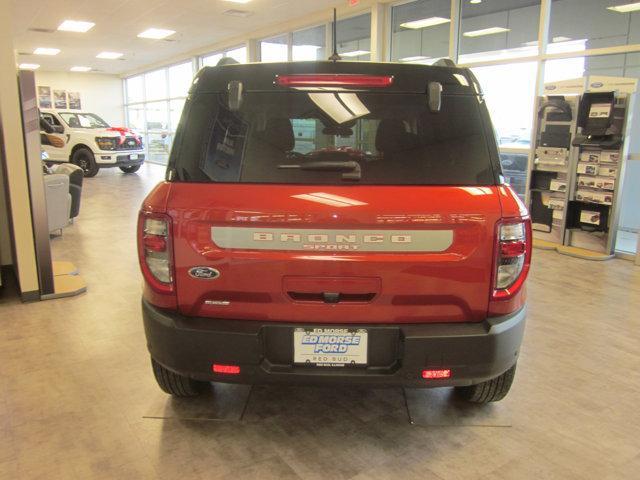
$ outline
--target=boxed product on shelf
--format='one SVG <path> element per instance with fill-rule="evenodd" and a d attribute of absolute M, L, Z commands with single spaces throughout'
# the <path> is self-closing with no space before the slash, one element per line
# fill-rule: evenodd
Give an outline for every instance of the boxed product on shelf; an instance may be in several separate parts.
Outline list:
<path fill-rule="evenodd" d="M 620 158 L 620 152 L 618 151 L 602 151 L 600 155 L 600 162 L 603 163 L 618 163 Z"/>
<path fill-rule="evenodd" d="M 565 202 L 564 199 L 560 198 L 550 198 L 548 202 L 548 208 L 555 210 L 563 210 L 565 206 Z"/>
<path fill-rule="evenodd" d="M 552 213 L 552 216 L 553 220 L 563 220 L 564 216 L 564 210 L 554 209 Z"/>
<path fill-rule="evenodd" d="M 597 203 L 605 205 L 612 205 L 613 199 L 613 193 L 609 192 L 600 192 L 588 190 L 577 190 L 575 196 L 576 200 L 580 201 L 585 202 Z"/>
<path fill-rule="evenodd" d="M 558 192 L 565 192 L 567 187 L 567 185 L 566 181 L 564 181 L 557 179 L 555 179 L 550 181 L 550 190 Z"/>
<path fill-rule="evenodd" d="M 601 152 L 599 151 L 584 151 L 580 153 L 580 162 L 595 163 L 599 163 L 600 159 L 600 156 Z"/>
<path fill-rule="evenodd" d="M 548 164 L 557 165 L 565 165 L 569 154 L 569 150 L 565 148 L 547 147 L 537 147 L 536 150 L 536 155 L 539 162 Z"/>
<path fill-rule="evenodd" d="M 583 176 L 578 176 L 578 181 L 577 183 L 578 187 L 596 188 L 608 190 L 614 190 L 615 186 L 615 178 L 609 177 L 597 176 L 599 177 Z"/>
<path fill-rule="evenodd" d="M 593 175 L 597 175 L 598 173 L 598 165 L 587 163 L 578 163 L 577 168 L 577 173 L 582 174 Z"/>
<path fill-rule="evenodd" d="M 582 210 L 580 213 L 580 222 L 588 224 L 599 225 L 601 221 L 601 216 L 600 212 L 594 211 Z"/>
<path fill-rule="evenodd" d="M 613 167 L 602 165 L 600 165 L 598 170 L 598 174 L 602 176 L 610 177 L 614 177 L 614 179 L 617 175 L 617 167 Z"/>

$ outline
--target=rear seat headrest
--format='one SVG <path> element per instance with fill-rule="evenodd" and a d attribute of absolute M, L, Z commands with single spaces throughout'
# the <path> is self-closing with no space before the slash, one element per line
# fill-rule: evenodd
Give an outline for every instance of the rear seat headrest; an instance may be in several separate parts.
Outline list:
<path fill-rule="evenodd" d="M 269 118 L 266 123 L 264 131 L 260 132 L 260 133 L 264 140 L 285 152 L 293 150 L 295 143 L 295 139 L 292 125 L 289 119 L 285 118 Z"/>

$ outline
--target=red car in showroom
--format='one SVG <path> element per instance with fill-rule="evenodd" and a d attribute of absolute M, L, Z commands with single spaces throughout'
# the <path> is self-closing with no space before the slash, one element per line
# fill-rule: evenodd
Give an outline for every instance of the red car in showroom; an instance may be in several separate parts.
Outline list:
<path fill-rule="evenodd" d="M 493 129 L 478 83 L 471 71 L 442 61 L 433 66 L 329 61 L 232 65 L 204 68 L 199 72 L 189 93 L 170 157 L 166 177 L 145 199 L 139 217 L 138 243 L 140 262 L 145 282 L 142 306 L 145 329 L 156 379 L 163 390 L 177 396 L 196 396 L 208 382 L 431 387 L 454 386 L 470 402 L 488 402 L 503 399 L 512 384 L 525 325 L 525 283 L 531 259 L 531 228 L 527 210 L 503 178 Z"/>

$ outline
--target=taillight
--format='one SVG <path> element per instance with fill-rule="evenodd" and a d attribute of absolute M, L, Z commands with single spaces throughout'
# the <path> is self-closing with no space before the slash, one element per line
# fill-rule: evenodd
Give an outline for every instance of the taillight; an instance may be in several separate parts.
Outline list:
<path fill-rule="evenodd" d="M 146 281 L 153 290 L 159 293 L 173 293 L 174 287 L 171 241 L 171 222 L 169 217 L 163 214 L 155 214 L 141 213 L 139 221 L 138 236 L 139 253 L 141 268 Z"/>
<path fill-rule="evenodd" d="M 276 77 L 276 82 L 278 86 L 293 87 L 356 87 L 383 88 L 391 86 L 395 77 L 391 76 L 359 75 L 360 74 L 296 74 L 294 75 L 282 75 Z"/>
<path fill-rule="evenodd" d="M 531 228 L 529 220 L 520 219 L 516 220 L 505 220 L 499 224 L 497 233 L 498 241 L 496 252 L 496 262 L 492 300 L 505 300 L 510 298 L 519 291 L 524 283 L 529 269 L 532 245 L 531 236 Z"/>

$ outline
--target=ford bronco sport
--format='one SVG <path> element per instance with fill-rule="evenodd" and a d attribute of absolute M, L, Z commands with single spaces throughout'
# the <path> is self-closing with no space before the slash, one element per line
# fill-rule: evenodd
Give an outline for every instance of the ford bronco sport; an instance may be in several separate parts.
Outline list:
<path fill-rule="evenodd" d="M 205 382 L 338 384 L 421 387 L 455 386 L 471 402 L 502 400 L 512 384 L 525 324 L 525 283 L 531 258 L 531 228 L 526 208 L 503 179 L 494 134 L 478 83 L 470 70 L 446 64 L 436 66 L 335 62 L 232 65 L 204 68 L 197 74 L 186 102 L 167 169 L 166 179 L 147 196 L 140 213 L 138 231 L 139 259 L 145 282 L 141 309 L 155 378 L 163 391 L 178 396 L 198 395 Z"/>

